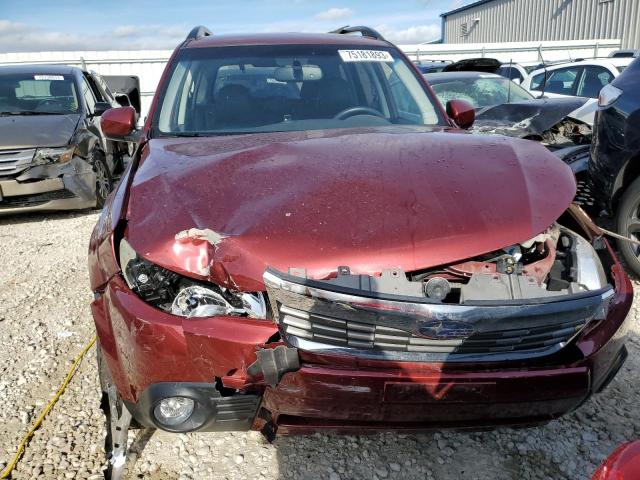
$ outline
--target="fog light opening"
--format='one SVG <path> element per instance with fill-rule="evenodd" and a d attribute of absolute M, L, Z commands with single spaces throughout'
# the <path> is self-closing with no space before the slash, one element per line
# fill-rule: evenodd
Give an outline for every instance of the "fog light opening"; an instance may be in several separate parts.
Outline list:
<path fill-rule="evenodd" d="M 194 411 L 195 403 L 192 399 L 185 397 L 168 397 L 161 400 L 154 408 L 154 415 L 157 421 L 162 424 L 168 426 L 175 426 L 183 423 L 190 418 Z"/>

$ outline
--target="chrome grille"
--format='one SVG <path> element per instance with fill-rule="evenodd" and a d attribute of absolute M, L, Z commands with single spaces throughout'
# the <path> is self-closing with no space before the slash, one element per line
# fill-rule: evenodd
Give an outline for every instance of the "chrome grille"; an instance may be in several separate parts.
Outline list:
<path fill-rule="evenodd" d="M 564 321 L 560 317 L 556 324 L 529 328 L 477 333 L 463 339 L 432 339 L 419 336 L 403 330 L 385 326 L 365 324 L 322 315 L 318 315 L 280 305 L 280 322 L 286 335 L 297 337 L 318 343 L 362 349 L 374 349 L 382 351 L 464 354 L 479 354 L 509 352 L 528 352 L 563 344 L 567 342 L 587 324 L 588 318 Z"/>
<path fill-rule="evenodd" d="M 0 150 L 0 176 L 11 175 L 18 173 L 26 169 L 31 163 L 36 149 L 28 149 L 26 150 Z"/>
<path fill-rule="evenodd" d="M 339 353 L 366 358 L 405 361 L 456 361 L 465 362 L 525 359 L 550 355 L 565 347 L 591 322 L 605 319 L 614 293 L 610 285 L 602 289 L 560 296 L 526 300 L 467 302 L 463 304 L 443 304 L 420 297 L 373 293 L 362 289 L 332 284 L 332 280 L 321 281 L 285 273 L 269 268 L 263 276 L 282 338 L 287 343 L 302 350 L 318 353 Z"/>

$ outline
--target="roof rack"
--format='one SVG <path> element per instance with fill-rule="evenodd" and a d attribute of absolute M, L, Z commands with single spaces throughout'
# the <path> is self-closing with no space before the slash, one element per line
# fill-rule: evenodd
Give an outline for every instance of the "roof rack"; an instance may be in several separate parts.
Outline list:
<path fill-rule="evenodd" d="M 186 40 L 196 40 L 201 38 L 203 37 L 210 36 L 214 35 L 212 33 L 209 29 L 205 27 L 200 25 L 193 28 L 189 33 L 186 38 Z"/>
<path fill-rule="evenodd" d="M 328 33 L 339 34 L 361 33 L 363 37 L 366 37 L 384 41 L 386 41 L 384 37 L 380 33 L 373 29 L 369 27 L 363 26 L 344 26 Z"/>

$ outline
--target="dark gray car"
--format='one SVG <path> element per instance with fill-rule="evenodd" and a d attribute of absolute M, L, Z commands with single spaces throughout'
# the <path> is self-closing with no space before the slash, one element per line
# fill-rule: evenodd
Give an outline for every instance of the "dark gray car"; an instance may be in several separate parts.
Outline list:
<path fill-rule="evenodd" d="M 100 133 L 99 118 L 104 111 L 118 105 L 115 95 L 105 91 L 105 84 L 96 75 L 77 68 L 65 66 L 36 65 L 32 66 L 0 66 L 0 214 L 40 210 L 59 210 L 101 207 L 112 188 L 114 180 L 123 170 L 129 156 L 130 145 L 108 140 Z"/>

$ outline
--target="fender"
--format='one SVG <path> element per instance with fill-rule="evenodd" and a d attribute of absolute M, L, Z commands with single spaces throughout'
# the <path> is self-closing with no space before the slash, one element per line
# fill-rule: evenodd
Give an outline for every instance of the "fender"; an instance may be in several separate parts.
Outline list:
<path fill-rule="evenodd" d="M 587 172 L 590 156 L 590 145 L 578 145 L 557 150 L 552 153 L 565 163 L 569 165 L 575 176 Z"/>

